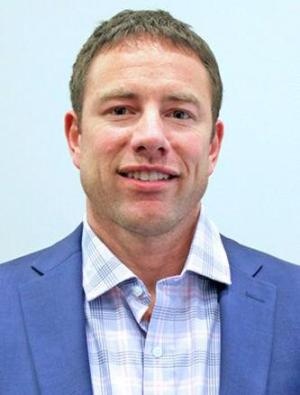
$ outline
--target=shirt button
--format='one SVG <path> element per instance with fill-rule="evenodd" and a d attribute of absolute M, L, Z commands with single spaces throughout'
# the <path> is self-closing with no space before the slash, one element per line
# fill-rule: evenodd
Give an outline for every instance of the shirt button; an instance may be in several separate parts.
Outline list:
<path fill-rule="evenodd" d="M 156 346 L 152 349 L 152 353 L 155 358 L 158 358 L 162 356 L 163 355 L 162 348 L 160 346 Z"/>
<path fill-rule="evenodd" d="M 139 285 L 135 285 L 137 286 L 134 286 L 132 290 L 134 295 L 137 297 L 139 297 L 143 294 L 143 290 Z"/>

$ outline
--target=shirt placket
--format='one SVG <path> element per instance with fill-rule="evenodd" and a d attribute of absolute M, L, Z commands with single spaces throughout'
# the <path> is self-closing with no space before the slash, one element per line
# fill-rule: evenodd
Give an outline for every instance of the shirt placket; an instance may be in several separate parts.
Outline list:
<path fill-rule="evenodd" d="M 156 294 L 156 301 L 149 324 L 147 334 L 145 341 L 144 354 L 144 366 L 143 395 L 174 395 L 174 338 L 174 327 L 172 318 L 167 313 L 172 298 L 168 291 L 168 283 L 166 279 L 157 283 Z"/>

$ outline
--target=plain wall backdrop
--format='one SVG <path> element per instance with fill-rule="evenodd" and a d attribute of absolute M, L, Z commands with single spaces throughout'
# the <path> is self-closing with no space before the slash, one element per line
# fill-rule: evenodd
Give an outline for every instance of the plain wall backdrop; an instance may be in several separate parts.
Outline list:
<path fill-rule="evenodd" d="M 0 262 L 44 247 L 65 236 L 81 221 L 84 211 L 84 199 L 76 169 L 72 166 L 64 139 L 63 116 L 70 106 L 68 88 L 72 65 L 81 46 L 99 22 L 124 9 L 164 9 L 191 25 L 211 46 L 219 63 L 225 90 L 221 117 L 225 124 L 225 141 L 216 172 L 211 179 L 205 202 L 208 213 L 222 233 L 243 243 L 300 264 L 299 220 L 300 204 L 300 143 L 299 123 L 300 59 L 299 41 L 300 37 L 300 0 L 228 1 L 181 1 L 111 0 L 107 2 L 92 0 L 83 1 L 73 0 L 9 0 L 0 5 L 0 138 L 1 145 L 0 166 Z"/>

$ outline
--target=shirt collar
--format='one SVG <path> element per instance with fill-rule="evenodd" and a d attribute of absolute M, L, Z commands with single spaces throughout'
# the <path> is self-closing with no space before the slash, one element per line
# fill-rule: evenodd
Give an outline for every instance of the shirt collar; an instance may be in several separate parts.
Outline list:
<path fill-rule="evenodd" d="M 94 232 L 89 225 L 85 218 L 83 222 L 82 246 L 83 268 L 83 286 L 87 300 L 90 301 L 103 294 L 111 289 L 120 283 L 132 278 L 136 278 L 135 274 L 121 262 L 101 240 Z"/>
<path fill-rule="evenodd" d="M 210 221 L 206 214 L 206 211 L 202 205 L 200 216 L 196 228 L 189 253 L 182 273 L 189 271 L 201 275 L 210 279 L 227 285 L 231 284 L 231 279 L 229 262 L 218 230 L 214 223 Z"/>
<path fill-rule="evenodd" d="M 95 234 L 85 218 L 83 225 L 82 246 L 83 266 L 83 286 L 87 300 L 90 301 L 103 294 L 124 281 L 136 278 L 136 275 L 120 261 L 100 239 Z M 212 280 L 226 284 L 231 284 L 229 262 L 218 231 L 215 225 L 206 216 L 205 211 L 202 206 L 201 213 L 196 228 L 187 260 L 182 273 L 183 274 L 188 271 L 204 276 Z"/>

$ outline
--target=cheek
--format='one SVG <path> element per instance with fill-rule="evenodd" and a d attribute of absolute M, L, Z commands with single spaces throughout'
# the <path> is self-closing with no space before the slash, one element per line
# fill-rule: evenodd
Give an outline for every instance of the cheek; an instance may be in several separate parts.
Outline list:
<path fill-rule="evenodd" d="M 124 139 L 116 134 L 113 135 L 102 130 L 101 133 L 98 129 L 98 133 L 88 136 L 82 144 L 81 159 L 81 170 L 84 175 L 94 180 L 111 178 L 111 174 L 114 173 L 118 165 L 123 154 Z"/>
<path fill-rule="evenodd" d="M 209 149 L 209 145 L 207 141 L 203 141 L 199 136 L 192 135 L 183 141 L 178 145 L 176 150 L 178 154 L 181 159 L 185 164 L 189 171 L 190 172 L 201 172 L 206 171 L 208 164 Z"/>
<path fill-rule="evenodd" d="M 190 170 L 193 175 L 194 175 L 195 179 L 201 182 L 208 178 L 209 174 L 209 166 L 207 154 L 202 151 L 196 150 L 190 156 Z"/>
<path fill-rule="evenodd" d="M 109 155 L 116 154 L 122 150 L 126 144 L 128 140 L 127 134 L 117 129 L 107 128 L 102 127 L 94 131 L 94 136 L 93 141 L 89 142 L 94 146 L 94 150 L 101 154 L 109 156 Z"/>

